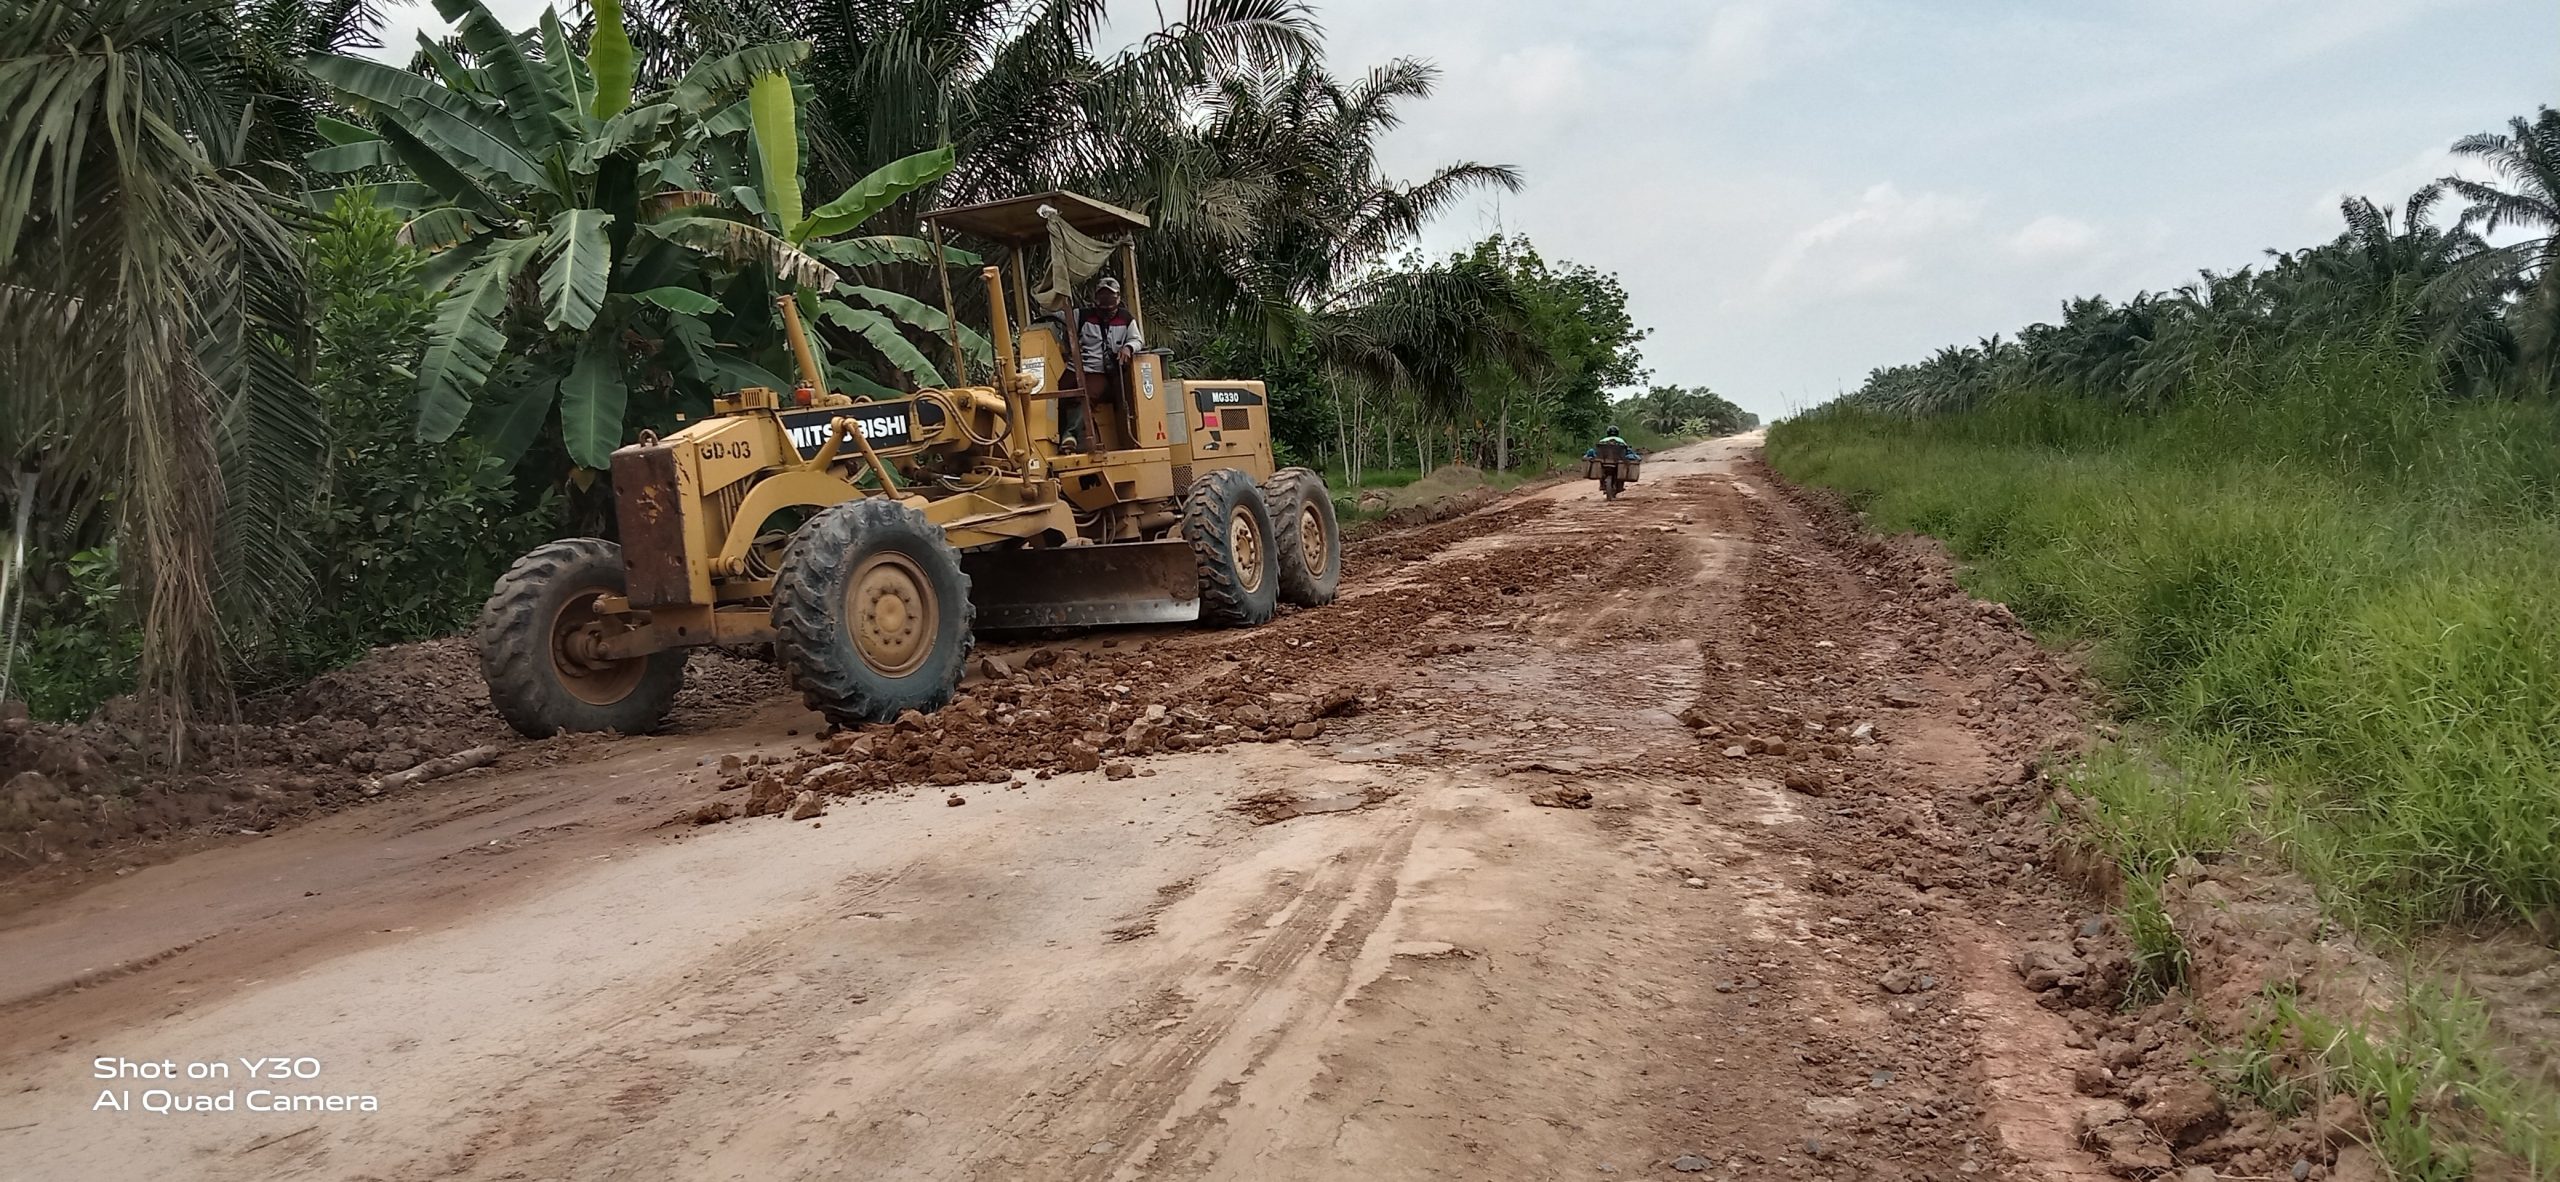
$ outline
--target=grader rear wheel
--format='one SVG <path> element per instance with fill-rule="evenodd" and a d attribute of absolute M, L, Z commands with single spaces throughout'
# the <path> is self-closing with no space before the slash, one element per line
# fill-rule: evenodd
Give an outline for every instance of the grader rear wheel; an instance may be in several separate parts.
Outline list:
<path fill-rule="evenodd" d="M 972 612 L 958 554 L 921 512 L 886 500 L 857 500 L 828 508 L 794 533 L 777 578 L 772 615 L 777 658 L 809 706 L 842 725 L 887 721 L 908 709 L 931 711 L 947 703 L 960 679 L 971 639 Z"/>
<path fill-rule="evenodd" d="M 1320 474 L 1304 468 L 1283 468 L 1261 485 L 1273 528 L 1273 539 L 1281 600 L 1297 606 L 1312 607 L 1331 603 L 1337 595 L 1341 561 L 1341 545 L 1335 508 Z"/>
<path fill-rule="evenodd" d="M 528 737 L 545 737 L 564 731 L 617 731 L 633 735 L 654 730 L 663 720 L 682 684 L 688 653 L 680 648 L 616 660 L 598 656 L 594 645 L 620 622 L 595 610 L 598 599 L 624 591 L 624 569 L 619 545 L 605 539 L 581 538 L 550 542 L 519 559 L 497 582 L 476 628 L 481 666 L 493 706 L 512 727 Z"/>

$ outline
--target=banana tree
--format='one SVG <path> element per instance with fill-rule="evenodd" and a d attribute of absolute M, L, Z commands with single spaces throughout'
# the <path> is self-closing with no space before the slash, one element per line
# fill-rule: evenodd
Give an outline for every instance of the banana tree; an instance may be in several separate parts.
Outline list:
<path fill-rule="evenodd" d="M 769 109 L 808 47 L 798 42 L 756 45 L 697 65 L 659 93 L 633 94 L 634 58 L 616 0 L 598 0 L 586 54 L 578 55 L 554 10 L 522 38 L 505 30 L 480 0 L 437 0 L 438 10 L 456 25 L 461 54 L 421 35 L 432 78 L 352 56 L 316 55 L 304 67 L 335 90 L 357 120 L 322 123 L 331 144 L 307 158 L 314 173 L 396 172 L 409 178 L 373 190 L 406 212 L 405 237 L 434 255 L 427 281 L 447 292 L 418 368 L 418 438 L 437 443 L 466 428 L 512 465 L 555 419 L 570 462 L 599 469 L 625 437 L 635 389 L 656 396 L 661 411 L 745 384 L 784 385 L 756 353 L 735 346 L 772 337 L 768 293 L 776 284 L 823 294 L 845 289 L 839 269 L 929 256 L 914 239 L 843 237 L 879 206 L 842 199 L 804 217 L 795 209 L 796 157 L 784 163 L 770 132 L 789 120 Z M 889 201 L 947 172 L 948 152 L 892 164 Z M 907 331 L 944 332 L 940 314 L 919 315 L 874 303 L 900 345 Z M 909 373 L 905 357 L 884 347 L 887 364 Z"/>

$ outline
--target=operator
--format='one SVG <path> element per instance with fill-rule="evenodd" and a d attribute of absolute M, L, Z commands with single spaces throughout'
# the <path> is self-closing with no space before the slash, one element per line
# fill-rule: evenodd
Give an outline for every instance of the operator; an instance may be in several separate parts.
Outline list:
<path fill-rule="evenodd" d="M 1137 323 L 1121 303 L 1121 284 L 1117 278 L 1106 276 L 1099 280 L 1090 305 L 1080 313 L 1080 388 L 1097 404 L 1117 402 L 1118 381 L 1143 341 Z M 1084 426 L 1081 404 L 1064 403 L 1061 447 L 1077 451 Z"/>
<path fill-rule="evenodd" d="M 1598 446 L 1604 444 L 1616 444 L 1626 449 L 1625 455 L 1628 460 L 1640 461 L 1643 455 L 1624 439 L 1618 426 L 1612 425 L 1607 428 L 1607 435 L 1591 448 L 1587 449 L 1584 458 L 1590 460 L 1598 458 Z"/>

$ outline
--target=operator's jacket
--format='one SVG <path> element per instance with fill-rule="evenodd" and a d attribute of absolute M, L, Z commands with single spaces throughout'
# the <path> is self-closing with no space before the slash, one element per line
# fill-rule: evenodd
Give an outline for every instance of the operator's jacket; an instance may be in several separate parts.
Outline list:
<path fill-rule="evenodd" d="M 1082 370 L 1089 373 L 1102 373 L 1112 368 L 1111 362 L 1122 346 L 1134 349 L 1143 348 L 1143 341 L 1135 320 L 1124 306 L 1113 308 L 1107 313 L 1097 308 L 1087 309 L 1082 313 L 1079 344 Z"/>

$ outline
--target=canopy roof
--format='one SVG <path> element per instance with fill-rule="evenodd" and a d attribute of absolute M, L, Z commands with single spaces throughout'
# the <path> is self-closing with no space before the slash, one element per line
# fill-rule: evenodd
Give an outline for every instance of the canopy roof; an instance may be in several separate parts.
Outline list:
<path fill-rule="evenodd" d="M 1049 236 L 1046 223 L 1036 211 L 1044 204 L 1055 207 L 1070 226 L 1089 236 L 1102 237 L 1144 229 L 1151 225 L 1147 216 L 1071 192 L 1058 190 L 976 204 L 935 210 L 924 214 L 925 220 L 938 223 L 945 228 L 1015 245 L 1044 240 Z"/>

